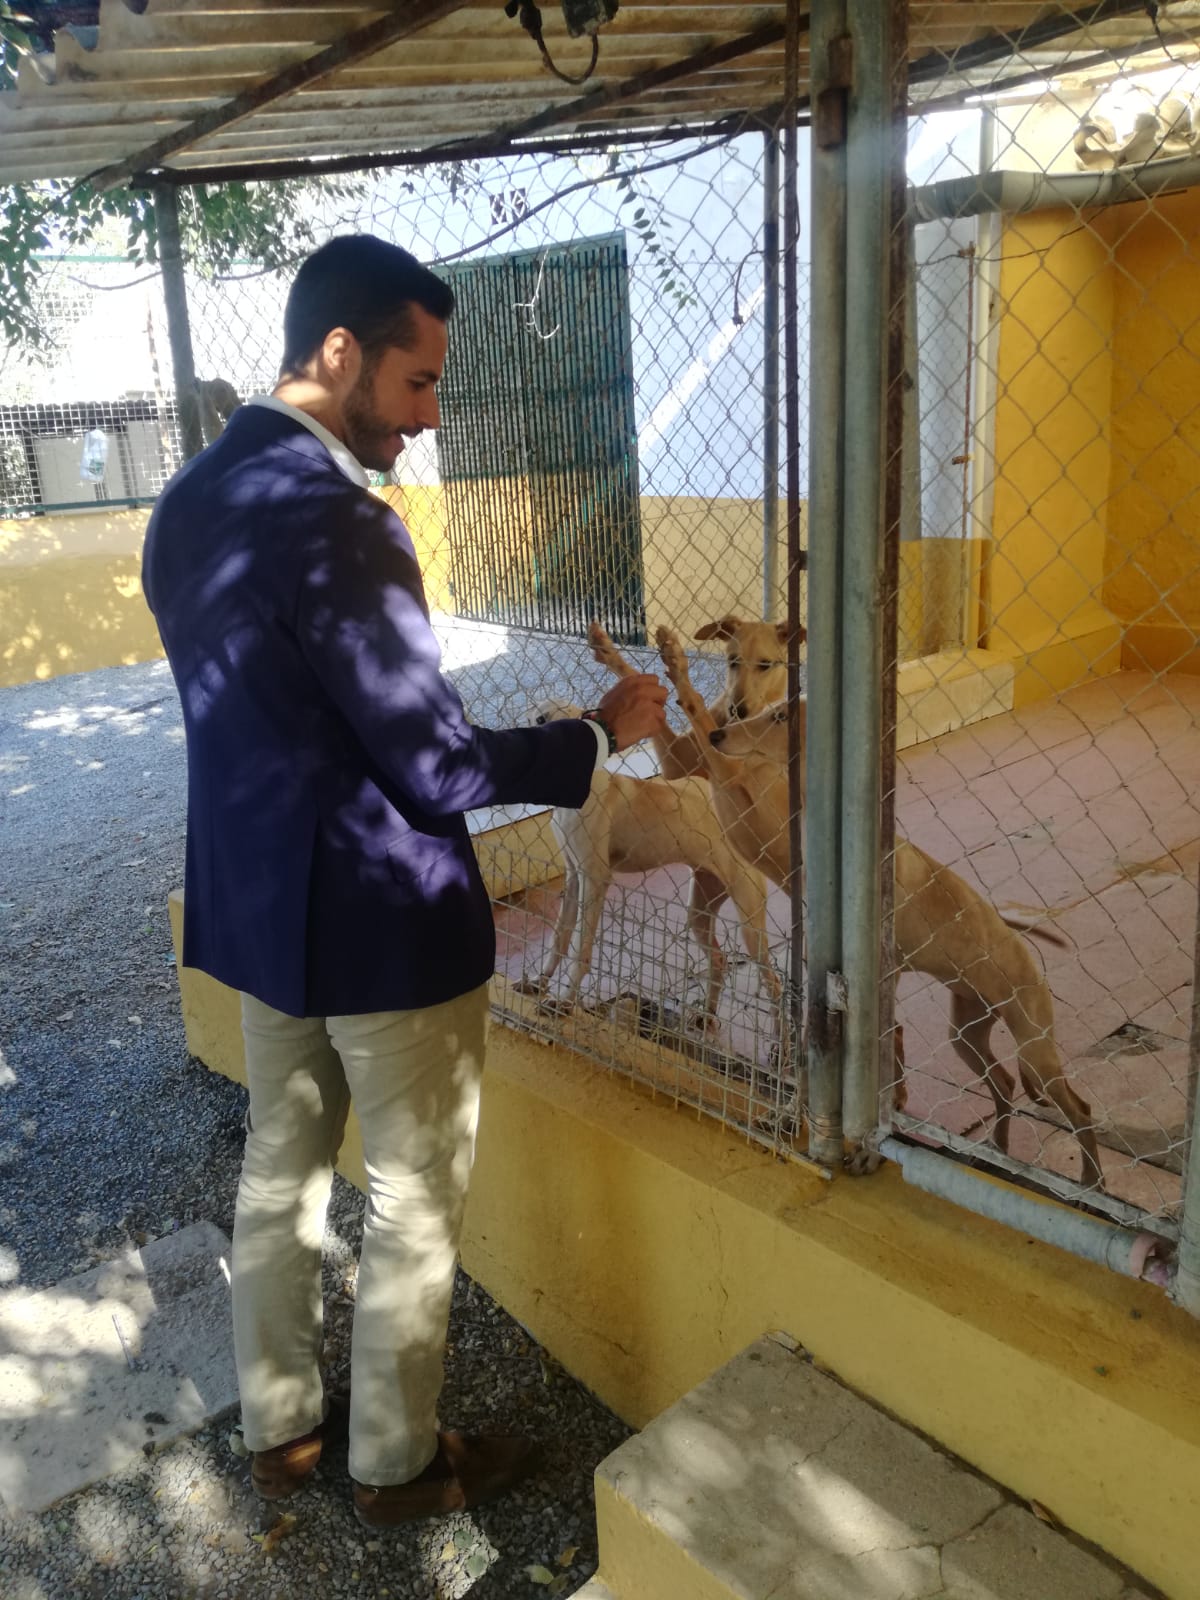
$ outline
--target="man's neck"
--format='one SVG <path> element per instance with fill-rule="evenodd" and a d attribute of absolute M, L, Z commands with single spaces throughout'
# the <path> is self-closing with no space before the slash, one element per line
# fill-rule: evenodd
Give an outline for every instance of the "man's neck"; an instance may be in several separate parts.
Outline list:
<path fill-rule="evenodd" d="M 340 408 L 336 401 L 320 383 L 304 377 L 282 379 L 272 392 L 274 397 L 308 414 L 342 442 L 347 442 Z"/>

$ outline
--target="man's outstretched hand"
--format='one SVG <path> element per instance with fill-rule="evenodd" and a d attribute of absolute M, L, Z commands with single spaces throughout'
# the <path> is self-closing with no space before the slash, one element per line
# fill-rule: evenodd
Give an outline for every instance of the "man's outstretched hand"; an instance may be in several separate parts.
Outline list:
<path fill-rule="evenodd" d="M 603 696 L 596 709 L 612 729 L 620 751 L 666 730 L 665 706 L 669 690 L 652 674 L 635 674 L 622 679 Z"/>

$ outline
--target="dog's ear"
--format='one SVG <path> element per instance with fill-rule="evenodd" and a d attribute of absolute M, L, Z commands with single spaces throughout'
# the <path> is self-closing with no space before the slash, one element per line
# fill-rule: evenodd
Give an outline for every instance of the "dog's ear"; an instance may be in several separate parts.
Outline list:
<path fill-rule="evenodd" d="M 789 629 L 787 622 L 780 622 L 775 625 L 779 643 L 786 645 L 788 639 Z M 798 644 L 805 644 L 807 637 L 807 631 L 802 625 L 798 631 Z"/>
<path fill-rule="evenodd" d="M 705 624 L 697 630 L 694 636 L 697 640 L 705 641 L 711 639 L 726 640 L 732 638 L 743 624 L 743 619 L 734 615 L 727 615 L 712 622 Z"/>

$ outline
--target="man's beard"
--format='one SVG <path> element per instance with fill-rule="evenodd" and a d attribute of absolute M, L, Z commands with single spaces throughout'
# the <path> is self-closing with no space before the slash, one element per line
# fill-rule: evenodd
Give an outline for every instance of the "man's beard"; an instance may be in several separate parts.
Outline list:
<path fill-rule="evenodd" d="M 393 442 L 397 429 L 389 426 L 375 409 L 372 391 L 375 366 L 365 366 L 345 403 L 343 417 L 346 445 L 363 467 L 380 472 L 390 472 L 399 453 Z"/>

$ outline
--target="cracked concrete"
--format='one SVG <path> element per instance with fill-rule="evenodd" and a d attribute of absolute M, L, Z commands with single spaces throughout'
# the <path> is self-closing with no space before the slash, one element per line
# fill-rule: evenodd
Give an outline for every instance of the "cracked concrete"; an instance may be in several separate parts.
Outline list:
<path fill-rule="evenodd" d="M 778 1339 L 764 1337 L 608 1457 L 596 1474 L 602 1579 L 620 1600 L 660 1600 L 671 1594 L 694 1600 L 1088 1600 L 1145 1600 L 1131 1575 L 1009 1500 L 1001 1490 L 825 1375 Z"/>

